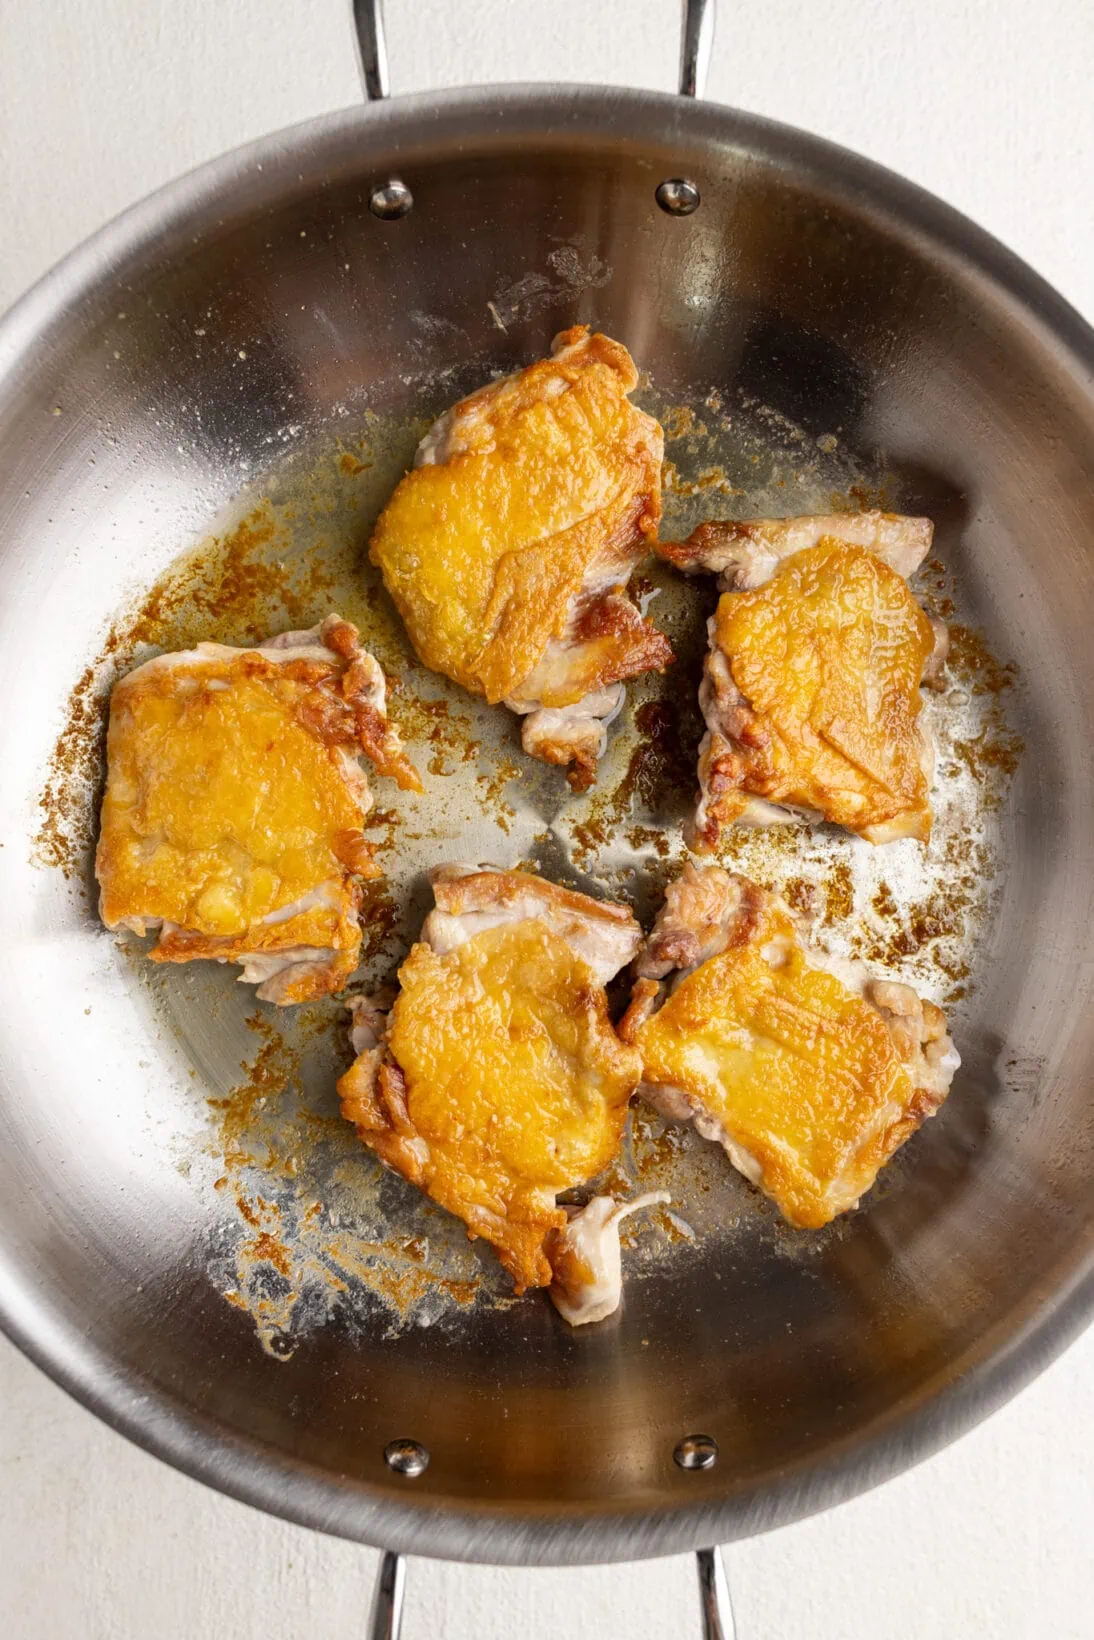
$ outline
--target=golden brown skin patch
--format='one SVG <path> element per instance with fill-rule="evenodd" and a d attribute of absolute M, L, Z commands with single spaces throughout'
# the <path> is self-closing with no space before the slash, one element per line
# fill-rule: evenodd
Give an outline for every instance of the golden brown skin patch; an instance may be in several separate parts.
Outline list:
<path fill-rule="evenodd" d="M 695 1116 L 796 1227 L 818 1228 L 856 1204 L 894 1152 L 943 1102 L 956 1061 L 941 1012 L 902 984 L 865 980 L 863 994 L 808 960 L 793 915 L 779 898 L 714 866 L 697 871 L 690 864 L 678 884 L 697 905 L 720 896 L 725 904 L 724 947 L 684 976 L 658 1010 L 660 988 L 653 978 L 639 978 L 621 1033 L 642 1055 L 644 1085 L 656 1104 Z M 681 894 L 670 908 L 681 927 L 674 937 L 663 914 L 639 964 L 663 975 L 677 959 L 694 960 L 683 925 L 691 911 Z M 700 946 L 715 924 L 698 917 L 693 930 Z"/>
<path fill-rule="evenodd" d="M 355 879 L 380 876 L 361 826 L 369 798 L 362 775 L 347 776 L 347 757 L 363 750 L 405 787 L 419 784 L 375 698 L 376 664 L 356 648 L 356 629 L 332 617 L 302 655 L 212 646 L 147 663 L 119 681 L 113 692 L 107 746 L 108 774 L 96 860 L 103 921 L 110 927 L 168 923 L 150 957 L 155 961 L 182 962 L 205 957 L 227 960 L 309 948 L 332 955 L 301 968 L 279 1001 L 301 1001 L 339 989 L 355 966 L 362 936 L 356 916 L 361 892 Z"/>
<path fill-rule="evenodd" d="M 637 370 L 625 347 L 580 325 L 556 338 L 554 355 L 477 391 L 447 413 L 445 436 L 434 461 L 415 467 L 401 482 L 377 522 L 370 549 L 422 661 L 493 703 L 520 692 L 548 707 L 568 706 L 589 692 L 671 660 L 667 640 L 618 596 L 634 565 L 653 545 L 661 515 L 661 428 L 626 397 L 637 384 Z M 573 615 L 582 652 L 573 667 L 550 672 L 532 694 L 525 686 L 552 639 L 561 638 Z M 608 565 L 607 579 L 583 608 L 582 589 L 587 572 L 599 562 Z"/>
<path fill-rule="evenodd" d="M 639 1055 L 620 1041 L 611 1024 L 604 991 L 591 970 L 559 935 L 531 918 L 488 929 L 440 957 L 427 944 L 414 945 L 399 974 L 401 990 L 390 1013 L 385 1042 L 360 1054 L 338 1085 L 343 1113 L 378 1156 L 493 1244 L 519 1291 L 552 1283 L 553 1273 L 545 1248 L 550 1233 L 565 1226 L 566 1215 L 554 1198 L 599 1173 L 619 1150 L 629 1098 L 639 1078 Z"/>
<path fill-rule="evenodd" d="M 868 550 L 829 537 L 783 561 L 765 583 L 752 591 L 723 593 L 713 622 L 712 645 L 725 658 L 738 698 L 730 707 L 732 734 L 713 735 L 704 771 L 709 797 L 697 841 L 713 847 L 723 826 L 741 817 L 749 796 L 810 810 L 875 842 L 906 834 L 925 841 L 930 835 L 929 764 L 919 724 L 922 670 L 936 643 L 930 623 L 901 576 Z"/>

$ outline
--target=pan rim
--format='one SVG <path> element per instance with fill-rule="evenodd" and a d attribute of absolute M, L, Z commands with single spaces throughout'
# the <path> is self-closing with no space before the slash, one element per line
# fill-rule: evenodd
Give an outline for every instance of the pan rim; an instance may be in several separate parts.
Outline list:
<path fill-rule="evenodd" d="M 229 1496 L 305 1526 L 384 1548 L 441 1558 L 508 1564 L 592 1564 L 676 1553 L 769 1530 L 846 1500 L 914 1465 L 967 1431 L 1037 1375 L 1086 1325 L 1094 1308 L 1094 1226 L 1039 1283 L 1039 1298 L 1024 1316 L 1012 1311 L 947 1371 L 921 1387 L 913 1408 L 885 1413 L 837 1448 L 820 1450 L 772 1481 L 737 1495 L 724 1490 L 726 1477 L 680 1475 L 680 1503 L 630 1511 L 524 1505 L 499 1509 L 398 1499 L 383 1485 L 353 1484 L 240 1439 L 154 1387 L 123 1373 L 36 1284 L 32 1260 L 0 1246 L 0 1329 L 68 1394 L 145 1450 Z M 904 237 L 917 237 L 988 281 L 1042 339 L 1064 355 L 1079 389 L 1094 400 L 1094 330 L 1038 273 L 961 213 L 884 167 L 823 139 L 755 115 L 662 93 L 600 87 L 515 84 L 418 94 L 320 116 L 239 147 L 171 181 L 106 224 L 47 273 L 0 320 L 0 413 L 50 342 L 51 329 L 64 315 L 192 224 L 208 226 L 211 209 L 246 178 L 250 189 L 236 208 L 246 213 L 324 185 L 332 156 L 360 166 L 362 135 L 410 173 L 419 154 L 433 164 L 446 143 L 471 136 L 502 149 L 519 140 L 562 149 L 578 139 L 615 146 L 622 142 L 740 147 L 872 211 Z"/>

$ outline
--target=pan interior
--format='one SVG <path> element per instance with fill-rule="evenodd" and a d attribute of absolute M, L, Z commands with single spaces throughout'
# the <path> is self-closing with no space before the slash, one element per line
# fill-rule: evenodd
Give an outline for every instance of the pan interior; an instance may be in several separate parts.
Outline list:
<path fill-rule="evenodd" d="M 618 143 L 590 131 L 550 150 L 495 138 L 461 157 L 402 149 L 416 208 L 401 224 L 372 218 L 349 122 L 314 137 L 303 185 L 229 182 L 229 211 L 194 199 L 54 317 L 38 319 L 0 393 L 0 628 L 4 1007 L 0 1019 L 0 1275 L 10 1325 L 46 1363 L 161 1449 L 270 1507 L 374 1541 L 424 1544 L 426 1514 L 450 1523 L 434 1547 L 484 1558 L 600 1558 L 670 1547 L 739 1530 L 806 1506 L 811 1470 L 900 1426 L 1050 1304 L 1079 1262 L 1090 1217 L 1091 821 L 1090 717 L 1094 415 L 1068 356 L 988 280 L 801 163 L 700 138 Z M 357 623 L 394 682 L 392 706 L 427 783 L 420 800 L 373 782 L 386 882 L 370 894 L 363 984 L 387 977 L 409 946 L 428 900 L 423 870 L 442 858 L 522 862 L 589 892 L 629 898 L 646 922 L 680 860 L 699 732 L 694 696 L 712 588 L 647 568 L 641 589 L 680 657 L 671 673 L 633 687 L 594 793 L 581 797 L 521 753 L 515 722 L 420 668 L 365 555 L 369 528 L 429 419 L 465 390 L 544 351 L 556 329 L 583 320 L 621 337 L 648 374 L 639 396 L 667 428 L 666 535 L 708 518 L 878 505 L 933 517 L 937 550 L 917 589 L 958 631 L 949 691 L 927 704 L 939 745 L 936 837 L 879 850 L 824 830 L 739 835 L 723 858 L 815 909 L 822 938 L 906 977 L 947 1006 L 964 1063 L 944 1111 L 901 1154 L 859 1212 L 818 1236 L 789 1231 L 710 1146 L 636 1108 L 613 1186 L 665 1185 L 673 1207 L 630 1232 L 623 1312 L 575 1335 L 538 1299 L 513 1302 L 490 1254 L 369 1156 L 337 1117 L 332 1079 L 348 1059 L 337 1005 L 273 1011 L 211 964 L 158 969 L 96 924 L 90 866 L 104 699 L 113 675 L 144 655 L 211 636 L 240 643 L 337 609 Z M 703 207 L 685 221 L 658 212 L 652 188 L 684 159 L 703 182 Z M 432 1463 L 412 1489 L 383 1466 L 384 1443 L 408 1435 L 427 1444 Z M 672 1447 L 696 1429 L 716 1437 L 722 1457 L 707 1475 L 677 1471 Z M 157 1410 L 144 1421 L 111 1398 L 116 1377 Z M 204 1461 L 197 1448 L 227 1435 L 244 1457 Z"/>

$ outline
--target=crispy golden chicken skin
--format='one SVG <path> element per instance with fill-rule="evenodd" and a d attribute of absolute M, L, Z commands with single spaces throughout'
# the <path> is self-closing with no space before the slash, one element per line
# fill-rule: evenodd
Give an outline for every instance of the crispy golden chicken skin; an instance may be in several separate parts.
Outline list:
<path fill-rule="evenodd" d="M 693 1121 L 702 1135 L 722 1144 L 734 1166 L 773 1199 L 791 1225 L 815 1229 L 856 1205 L 898 1147 L 943 1103 L 959 1061 L 939 1009 L 902 984 L 871 979 L 861 967 L 804 946 L 796 920 L 782 900 L 742 877 L 689 864 L 673 885 L 635 970 L 640 977 L 620 1032 L 642 1055 L 644 1095 L 668 1116 Z"/>
<path fill-rule="evenodd" d="M 406 788 L 420 790 L 420 782 L 386 716 L 384 676 L 373 657 L 358 647 L 356 628 L 333 615 L 312 631 L 284 634 L 252 650 L 209 644 L 149 661 L 120 680 L 112 693 L 107 748 L 108 771 L 96 860 L 103 920 L 108 927 L 160 932 L 151 960 L 177 962 L 206 958 L 242 963 L 244 981 L 260 984 L 259 997 L 279 1003 L 299 1002 L 339 989 L 356 965 L 360 944 L 358 879 L 380 875 L 361 827 L 372 801 L 359 756 Z"/>
<path fill-rule="evenodd" d="M 905 581 L 930 548 L 930 521 L 869 512 L 856 515 L 703 525 L 684 543 L 666 543 L 658 550 L 679 568 L 719 571 L 726 589 L 712 620 L 700 700 L 708 730 L 700 751 L 700 800 L 689 840 L 700 853 L 716 847 L 723 829 L 736 822 L 768 824 L 796 813 L 832 821 L 878 844 L 903 836 L 929 838 L 932 750 L 920 724 L 921 687 L 945 657 L 945 628 L 928 620 Z"/>
<path fill-rule="evenodd" d="M 343 1114 L 382 1160 L 467 1223 L 470 1234 L 490 1241 L 518 1289 L 555 1284 L 572 1321 L 599 1319 L 618 1303 L 618 1218 L 614 1203 L 597 1197 L 581 1215 L 569 1216 L 555 1198 L 598 1174 L 616 1156 L 639 1071 L 639 1055 L 619 1040 L 608 1013 L 603 983 L 628 962 L 641 944 L 641 931 L 626 907 L 592 900 L 520 872 L 444 866 L 432 875 L 437 904 L 400 971 L 396 999 L 360 999 L 354 1006 L 353 1040 L 359 1056 L 338 1083 Z"/>
<path fill-rule="evenodd" d="M 623 345 L 579 325 L 555 338 L 551 356 L 477 391 L 442 416 L 419 446 L 414 469 L 402 480 L 377 522 L 370 549 L 422 661 L 493 703 L 503 701 L 525 717 L 522 733 L 526 751 L 552 763 L 574 764 L 577 784 L 588 784 L 605 742 L 605 725 L 623 702 L 622 680 L 670 664 L 672 649 L 624 593 L 634 565 L 651 550 L 661 516 L 662 429 L 627 400 L 638 381 L 633 361 Z"/>

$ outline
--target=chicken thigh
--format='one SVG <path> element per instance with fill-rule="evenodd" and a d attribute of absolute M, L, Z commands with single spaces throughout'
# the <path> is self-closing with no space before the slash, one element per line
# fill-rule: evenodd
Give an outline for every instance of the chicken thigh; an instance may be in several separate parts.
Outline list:
<path fill-rule="evenodd" d="M 872 842 L 929 837 L 933 750 L 920 722 L 920 684 L 935 682 L 947 649 L 945 627 L 929 621 L 905 583 L 931 547 L 930 520 L 875 513 L 705 524 L 684 543 L 662 543 L 658 552 L 680 569 L 719 572 L 724 592 L 712 621 L 699 700 L 707 726 L 699 757 L 700 798 L 688 840 L 698 853 L 715 849 L 724 828 L 734 823 L 769 824 L 798 815 L 835 822 Z"/>
<path fill-rule="evenodd" d="M 689 864 L 667 891 L 663 908 L 636 966 L 637 983 L 620 1031 L 642 1054 L 642 1095 L 672 1119 L 692 1120 L 700 1134 L 722 1145 L 734 1166 L 771 1198 L 792 1225 L 816 1229 L 857 1204 L 896 1149 L 943 1103 L 959 1061 L 940 1010 L 904 984 L 871 978 L 863 967 L 805 945 L 794 916 L 781 899 L 741 876 Z"/>
<path fill-rule="evenodd" d="M 242 964 L 242 981 L 257 984 L 259 998 L 286 1005 L 339 990 L 356 965 L 361 942 L 358 879 L 380 876 L 361 827 L 372 803 L 361 755 L 405 789 L 422 789 L 386 715 L 385 678 L 374 658 L 358 646 L 356 628 L 333 614 L 311 631 L 286 633 L 250 650 L 211 643 L 151 660 L 121 679 L 112 693 L 107 749 L 108 768 L 96 862 L 103 922 L 141 934 L 158 929 L 152 961 L 185 962 L 203 957 Z"/>
<path fill-rule="evenodd" d="M 638 1054 L 619 1040 L 609 1017 L 603 985 L 639 950 L 641 930 L 625 907 L 564 890 L 524 872 L 444 865 L 431 874 L 436 905 L 401 969 L 396 998 L 360 999 L 352 1006 L 355 1061 L 338 1083 L 343 1114 L 381 1159 L 495 1246 L 518 1291 L 550 1285 L 557 1305 L 570 1322 L 594 1321 L 613 1311 L 619 1301 L 619 1210 L 610 1198 L 596 1197 L 581 1211 L 568 1214 L 555 1198 L 600 1173 L 617 1154 L 640 1065 Z"/>
<path fill-rule="evenodd" d="M 661 516 L 662 431 L 657 422 L 628 402 L 638 374 L 625 346 L 578 325 L 555 338 L 550 356 L 461 400 L 438 420 L 419 446 L 413 470 L 402 480 L 377 522 L 370 549 L 422 661 L 493 703 L 503 701 L 521 717 L 524 750 L 547 762 L 571 767 L 571 785 L 589 785 L 606 744 L 606 726 L 623 704 L 625 679 L 669 665 L 672 649 L 625 593 L 634 566 L 651 551 Z"/>

